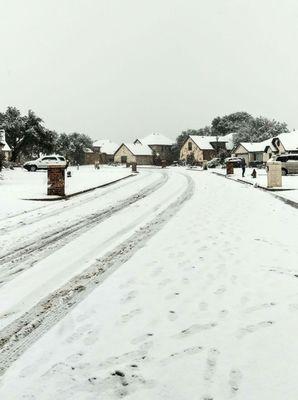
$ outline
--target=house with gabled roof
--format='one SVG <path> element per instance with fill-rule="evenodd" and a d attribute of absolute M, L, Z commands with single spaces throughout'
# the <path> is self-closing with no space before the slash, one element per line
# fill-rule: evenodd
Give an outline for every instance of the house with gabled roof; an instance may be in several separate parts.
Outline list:
<path fill-rule="evenodd" d="M 234 152 L 235 156 L 240 157 L 245 159 L 247 165 L 255 164 L 259 164 L 267 162 L 270 157 L 275 154 L 294 153 L 298 153 L 298 131 L 293 131 L 291 132 L 287 132 L 261 142 L 256 142 L 252 143 L 248 142 L 242 142 L 235 148 Z"/>
<path fill-rule="evenodd" d="M 145 144 L 135 143 L 122 143 L 120 147 L 116 151 L 114 155 L 114 162 L 124 164 L 129 163 L 129 164 L 133 163 L 137 163 L 139 165 L 153 165 L 153 155 L 152 150 L 149 146 Z"/>
<path fill-rule="evenodd" d="M 220 150 L 227 150 L 226 144 L 228 143 L 229 139 L 223 136 L 207 136 L 189 135 L 185 140 L 180 150 L 180 160 L 187 162 L 201 163 L 204 161 L 208 161 L 217 156 Z"/>
<path fill-rule="evenodd" d="M 175 141 L 161 134 L 157 133 L 153 133 L 140 139 L 135 140 L 134 144 L 141 144 L 149 146 L 152 150 L 154 163 L 159 164 L 161 163 L 161 160 L 166 160 L 169 164 L 172 160 L 172 147 Z"/>

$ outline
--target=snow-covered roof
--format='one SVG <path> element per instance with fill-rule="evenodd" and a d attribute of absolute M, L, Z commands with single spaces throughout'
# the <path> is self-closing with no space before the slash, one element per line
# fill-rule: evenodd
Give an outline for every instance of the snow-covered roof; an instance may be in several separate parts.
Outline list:
<path fill-rule="evenodd" d="M 147 145 L 138 144 L 128 143 L 124 143 L 124 144 L 130 151 L 133 155 L 152 155 L 152 151 L 150 147 Z"/>
<path fill-rule="evenodd" d="M 252 142 L 254 143 L 248 142 L 241 142 L 240 145 L 244 147 L 248 152 L 263 152 L 265 150 L 266 144 L 263 143 L 265 142 Z"/>
<path fill-rule="evenodd" d="M 151 145 L 172 145 L 174 144 L 174 140 L 167 137 L 161 134 L 157 133 L 152 133 L 147 136 L 140 139 L 139 140 L 142 144 Z"/>
<path fill-rule="evenodd" d="M 211 143 L 220 142 L 227 142 L 228 140 L 223 136 L 206 136 L 190 135 L 189 137 L 193 140 L 196 145 L 202 150 L 214 150 L 214 148 L 211 144 Z"/>
<path fill-rule="evenodd" d="M 102 139 L 95 141 L 93 144 L 94 147 L 100 147 L 100 151 L 101 153 L 110 154 L 114 154 L 119 147 L 119 144 L 112 142 L 108 139 Z"/>
<path fill-rule="evenodd" d="M 5 132 L 2 128 L 0 131 L 0 138 L 1 150 L 4 151 L 8 152 L 12 150 L 11 149 L 7 143 L 6 140 L 5 136 Z"/>
<path fill-rule="evenodd" d="M 212 150 L 214 149 L 210 142 L 210 136 L 205 136 L 191 135 L 189 136 L 198 147 L 202 150 Z"/>
<path fill-rule="evenodd" d="M 286 151 L 292 151 L 297 150 L 298 152 L 298 131 L 291 131 L 293 132 L 283 133 L 276 137 L 280 140 Z"/>

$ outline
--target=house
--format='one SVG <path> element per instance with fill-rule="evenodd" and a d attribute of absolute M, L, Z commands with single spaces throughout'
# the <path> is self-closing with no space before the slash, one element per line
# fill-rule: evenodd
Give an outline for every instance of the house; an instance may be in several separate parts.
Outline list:
<path fill-rule="evenodd" d="M 298 131 L 293 130 L 295 131 L 280 134 L 280 135 L 272 139 L 273 146 L 277 149 L 278 153 L 278 154 L 287 153 L 298 153 Z"/>
<path fill-rule="evenodd" d="M 101 155 L 101 161 L 102 163 L 106 163 L 113 162 L 114 160 L 114 154 L 119 147 L 119 144 L 112 142 L 108 139 L 102 139 L 95 141 L 93 144 L 93 151 L 96 153 L 100 153 Z"/>
<path fill-rule="evenodd" d="M 189 135 L 185 140 L 180 150 L 180 160 L 192 163 L 201 163 L 204 161 L 208 161 L 217 156 L 220 150 L 228 150 L 226 145 L 229 141 L 229 138 L 217 136 L 205 136 Z"/>
<path fill-rule="evenodd" d="M 172 153 L 171 149 L 174 144 L 173 140 L 161 134 L 157 133 L 153 133 L 140 139 L 136 139 L 134 144 L 139 144 L 148 145 L 152 150 L 153 154 L 153 158 L 154 164 L 160 164 L 162 160 L 166 160 L 169 164 L 172 160 Z"/>
<path fill-rule="evenodd" d="M 256 164 L 262 164 L 264 161 L 264 152 L 266 145 L 262 142 L 251 143 L 247 142 L 241 142 L 235 149 L 233 154 L 237 157 L 244 158 L 245 161 L 247 165 Z"/>
<path fill-rule="evenodd" d="M 12 153 L 11 149 L 7 143 L 6 140 L 5 134 L 5 130 L 4 129 L 0 129 L 0 150 L 2 151 L 4 155 L 4 159 L 8 161 L 9 160 L 10 160 Z"/>
<path fill-rule="evenodd" d="M 114 155 L 114 162 L 123 164 L 128 163 L 136 163 L 140 165 L 153 165 L 153 159 L 152 150 L 149 146 L 138 143 L 123 143 L 116 151 Z"/>
<path fill-rule="evenodd" d="M 293 131 L 291 132 L 283 133 L 275 137 L 266 140 L 261 142 L 253 143 L 246 142 L 242 142 L 235 148 L 234 152 L 235 156 L 240 157 L 245 159 L 247 165 L 264 163 L 275 154 L 292 153 L 298 153 L 298 131 Z"/>

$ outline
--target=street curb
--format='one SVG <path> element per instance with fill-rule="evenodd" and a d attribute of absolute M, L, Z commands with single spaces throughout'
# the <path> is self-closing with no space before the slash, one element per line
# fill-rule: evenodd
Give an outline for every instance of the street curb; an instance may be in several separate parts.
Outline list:
<path fill-rule="evenodd" d="M 215 172 L 211 172 L 214 174 L 230 180 L 231 181 L 237 182 L 242 184 L 246 184 L 252 186 L 257 189 L 259 189 L 263 191 L 269 192 L 277 199 L 288 205 L 297 209 L 298 209 L 298 203 L 292 200 L 287 199 L 276 194 L 274 194 L 274 192 L 279 191 L 285 191 L 296 190 L 294 189 L 286 189 L 274 190 L 266 188 L 262 186 L 256 185 L 258 186 L 254 186 L 253 183 L 245 181 L 241 179 L 234 179 L 228 177 L 228 176 Z"/>
<path fill-rule="evenodd" d="M 108 182 L 104 184 L 100 185 L 90 188 L 67 195 L 53 198 L 29 198 L 23 199 L 21 200 L 36 201 L 56 201 L 67 200 L 73 197 L 96 190 L 97 189 L 112 185 L 118 182 L 131 177 L 135 176 L 135 174 L 131 174 L 113 181 Z"/>

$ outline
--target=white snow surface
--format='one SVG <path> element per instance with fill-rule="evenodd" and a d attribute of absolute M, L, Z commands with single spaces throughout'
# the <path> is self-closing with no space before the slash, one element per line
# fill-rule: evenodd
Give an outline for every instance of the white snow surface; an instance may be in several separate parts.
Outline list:
<path fill-rule="evenodd" d="M 41 170 L 33 173 L 20 168 L 13 169 L 15 170 L 4 169 L 2 172 L 3 179 L 0 179 L 0 219 L 10 215 L 30 210 L 33 208 L 42 208 L 49 205 L 48 203 L 44 204 L 40 202 L 24 201 L 22 199 L 48 198 L 52 196 L 47 196 L 47 171 Z M 113 181 L 131 174 L 130 168 L 102 166 L 98 171 L 92 166 L 82 166 L 78 169 L 75 167 L 69 167 L 68 169 L 72 174 L 71 178 L 66 178 L 65 190 L 66 194 L 70 194 L 107 183 Z"/>
<path fill-rule="evenodd" d="M 242 168 L 234 168 L 234 174 L 229 176 L 229 179 L 235 180 L 239 179 L 246 182 L 263 187 L 267 188 L 267 173 L 265 169 L 257 169 L 256 167 L 257 177 L 253 179 L 251 175 L 254 168 L 246 168 L 245 175 L 244 179 L 242 176 Z M 285 198 L 298 203 L 298 175 L 291 174 L 286 176 L 282 176 L 282 188 L 274 188 L 277 189 L 282 189 L 284 190 L 273 192 L 281 197 Z M 223 175 L 226 175 L 226 168 L 216 168 L 214 171 Z"/>
<path fill-rule="evenodd" d="M 53 288 L 83 268 L 107 246 L 112 247 L 126 235 L 117 231 L 117 225 L 135 230 L 172 202 L 187 185 L 186 174 L 195 182 L 195 193 L 174 216 L 126 262 L 110 275 L 65 317 L 33 344 L 6 372 L 0 379 L 0 398 L 7 400 L 105 400 L 125 398 L 132 400 L 208 400 L 240 399 L 245 400 L 296 400 L 298 392 L 297 367 L 298 342 L 296 338 L 298 323 L 297 259 L 298 255 L 297 236 L 298 212 L 267 193 L 217 176 L 208 172 L 167 169 L 170 178 L 161 189 L 106 221 L 106 237 L 101 231 L 102 224 L 74 240 L 81 250 L 75 253 L 70 243 L 49 257 L 0 288 L 1 307 L 5 297 L 9 303 L 8 308 L 17 303 L 20 310 L 26 310 L 28 298 L 37 293 L 41 296 L 39 285 Z M 144 182 L 156 179 L 161 172 L 157 170 L 145 170 Z M 76 271 L 65 273 L 72 265 Z M 114 375 L 118 370 L 126 376 Z"/>

